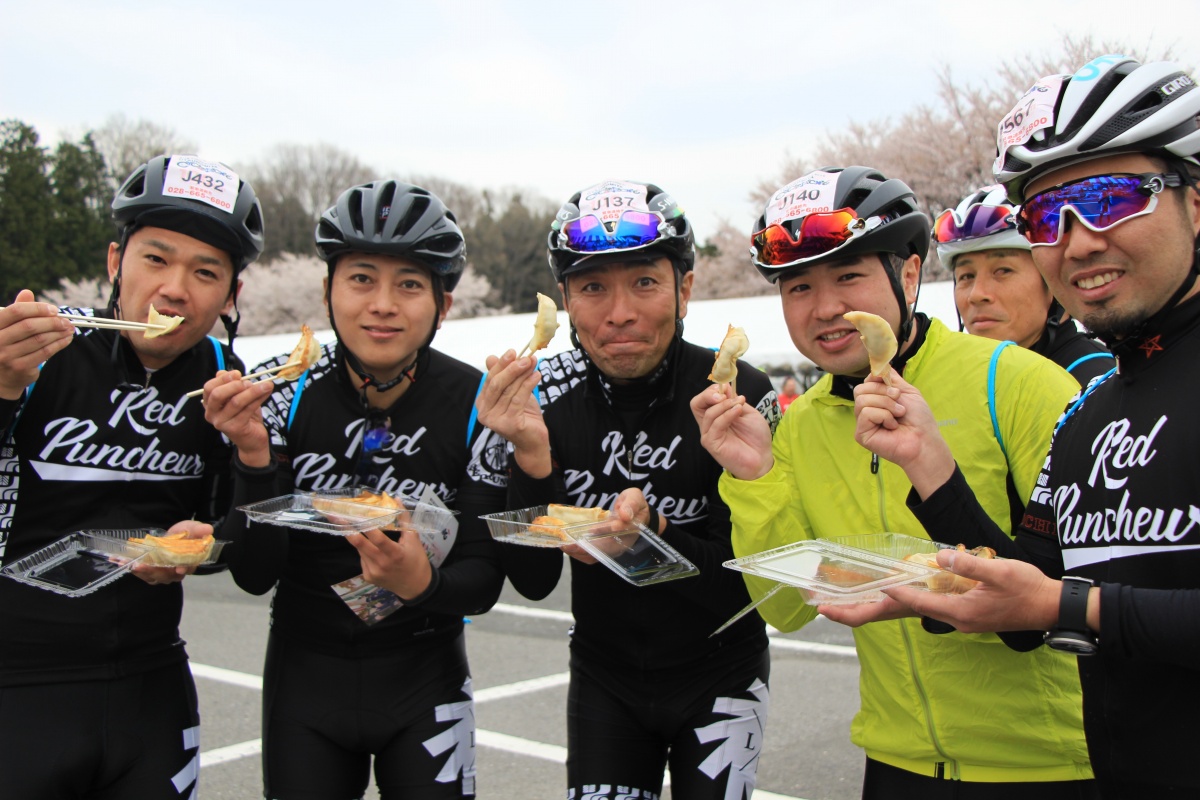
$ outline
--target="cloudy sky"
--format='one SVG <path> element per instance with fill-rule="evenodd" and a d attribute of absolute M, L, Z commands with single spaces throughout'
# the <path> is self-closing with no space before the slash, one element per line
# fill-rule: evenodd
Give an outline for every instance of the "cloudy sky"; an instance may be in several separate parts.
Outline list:
<path fill-rule="evenodd" d="M 557 202 L 601 178 L 622 177 L 657 182 L 678 198 L 704 238 L 720 216 L 745 226 L 756 211 L 746 196 L 759 181 L 776 177 L 787 155 L 804 156 L 825 130 L 853 121 L 899 115 L 932 99 L 936 70 L 946 64 L 966 83 L 987 84 L 994 66 L 1017 55 L 1057 53 L 1063 35 L 1090 35 L 1160 52 L 1169 47 L 1190 68 L 1200 64 L 1200 4 L 1194 0 L 950 2 L 936 0 L 744 2 L 693 0 L 686 2 L 401 2 L 208 0 L 204 2 L 47 0 L 37 3 L 0 0 L 0 116 L 33 124 L 48 143 L 99 126 L 114 113 L 158 123 L 197 143 L 201 154 L 231 163 L 252 163 L 279 142 L 336 144 L 385 174 L 434 174 L 478 187 L 524 187 Z"/>

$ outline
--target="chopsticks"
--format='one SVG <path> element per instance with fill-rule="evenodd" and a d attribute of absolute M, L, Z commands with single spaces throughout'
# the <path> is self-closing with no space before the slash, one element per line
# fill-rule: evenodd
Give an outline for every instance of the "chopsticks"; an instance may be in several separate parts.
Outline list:
<path fill-rule="evenodd" d="M 263 370 L 243 376 L 242 380 L 250 380 L 258 377 L 260 380 L 251 383 L 258 383 L 269 379 L 265 377 L 269 376 L 292 367 L 298 366 L 302 363 L 298 361 L 291 361 L 275 367 Z M 185 397 L 190 398 L 201 396 L 204 392 L 203 388 L 186 393 Z M 271 381 L 275 378 L 270 378 Z"/>
<path fill-rule="evenodd" d="M 161 324 L 145 323 L 114 319 L 90 316 L 67 314 L 59 313 L 59 317 L 69 320 L 77 327 L 87 327 L 105 329 L 138 331 L 155 330 L 165 330 L 166 326 Z"/>

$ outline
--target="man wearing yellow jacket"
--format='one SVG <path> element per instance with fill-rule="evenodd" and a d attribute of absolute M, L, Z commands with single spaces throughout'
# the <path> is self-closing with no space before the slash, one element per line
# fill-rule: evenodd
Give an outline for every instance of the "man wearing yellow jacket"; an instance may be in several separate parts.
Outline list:
<path fill-rule="evenodd" d="M 752 251 L 758 271 L 779 286 L 788 330 L 799 351 L 829 373 L 790 407 L 772 440 L 766 425 L 726 386 L 708 388 L 691 401 L 705 446 L 725 469 L 720 490 L 733 515 L 733 547 L 739 557 L 809 538 L 835 538 L 888 531 L 928 538 L 906 503 L 912 485 L 898 466 L 877 460 L 855 442 L 854 387 L 867 375 L 870 360 L 856 330 L 842 314 L 864 310 L 884 318 L 901 344 L 890 364 L 924 393 L 957 460 L 989 515 L 1007 532 L 1033 488 L 1056 421 L 1079 386 L 1062 368 L 1030 351 L 955 332 L 912 310 L 930 237 L 929 223 L 906 184 L 865 167 L 822 168 L 776 191 L 755 228 Z M 1031 800 L 1095 797 L 1082 726 L 1080 687 L 1074 660 L 1044 648 L 1020 653 L 993 635 L 966 635 L 912 619 L 875 622 L 854 630 L 860 662 L 861 708 L 852 725 L 852 740 L 867 752 L 863 798 L 1017 798 Z M 817 615 L 795 592 L 780 591 L 758 608 L 766 621 L 785 631 L 796 630 Z M 773 583 L 748 576 L 749 591 L 756 599 L 772 588 Z"/>

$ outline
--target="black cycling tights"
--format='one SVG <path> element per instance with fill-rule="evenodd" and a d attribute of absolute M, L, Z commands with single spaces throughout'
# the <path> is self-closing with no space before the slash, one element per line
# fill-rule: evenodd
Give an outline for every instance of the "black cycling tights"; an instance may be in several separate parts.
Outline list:
<path fill-rule="evenodd" d="M 753 790 L 769 702 L 768 691 L 769 657 L 765 650 L 731 665 L 726 658 L 711 668 L 659 676 L 608 668 L 572 655 L 568 707 L 568 800 L 659 800 L 665 767 L 670 767 L 672 797 L 694 800 L 741 800 Z"/>
<path fill-rule="evenodd" d="M 45 800 L 177 800 L 194 797 L 199 770 L 199 721 L 194 683 L 185 661 L 148 672 L 113 680 L 64 683 L 0 688 L 0 797 Z"/>
<path fill-rule="evenodd" d="M 361 797 L 367 788 L 373 755 L 375 779 L 382 800 L 456 800 L 474 796 L 475 756 L 475 720 L 463 639 L 429 643 L 394 654 L 364 658 L 346 658 L 315 653 L 271 635 L 264 674 L 263 759 L 265 796 L 274 800 L 349 800 Z"/>

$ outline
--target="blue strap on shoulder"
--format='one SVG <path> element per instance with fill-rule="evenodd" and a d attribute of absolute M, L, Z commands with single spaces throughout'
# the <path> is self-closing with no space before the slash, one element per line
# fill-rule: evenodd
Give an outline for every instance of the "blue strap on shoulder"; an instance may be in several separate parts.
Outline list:
<path fill-rule="evenodd" d="M 1003 341 L 994 350 L 989 363 L 987 386 L 989 411 L 995 437 L 1007 461 L 1007 451 L 999 427 L 995 399 L 996 375 L 999 358 L 1003 350 L 1007 347 L 1016 344 L 1011 341 Z"/>
<path fill-rule="evenodd" d="M 473 402 L 471 413 L 469 417 L 467 429 L 466 443 L 469 448 L 471 441 L 477 422 L 478 412 L 477 405 Z M 477 390 L 475 398 L 478 399 L 479 395 L 482 391 L 487 376 L 485 372 L 481 377 Z"/>
<path fill-rule="evenodd" d="M 1083 392 L 1079 398 L 1072 404 L 1062 416 L 1056 425 L 1055 430 L 1055 434 L 1076 411 L 1093 391 L 1112 376 L 1116 371 L 1116 366 L 1097 378 L 1092 380 L 1089 385 Z"/>
<path fill-rule="evenodd" d="M 1066 369 L 1068 373 L 1072 373 L 1076 367 L 1085 362 L 1099 358 L 1115 358 L 1110 352 L 1095 352 L 1081 357 L 1072 362 Z"/>
<path fill-rule="evenodd" d="M 296 381 L 294 394 L 290 405 L 288 417 L 286 425 L 286 429 L 290 431 L 298 406 L 300 399 L 310 373 L 311 369 L 303 372 Z"/>
<path fill-rule="evenodd" d="M 466 443 L 469 448 L 473 436 L 474 430 L 477 424 L 478 411 L 477 406 L 473 404 L 471 413 L 468 421 Z M 477 400 L 486 382 L 487 373 L 485 372 L 481 377 L 475 397 Z M 535 385 L 532 392 L 535 398 L 537 398 L 540 405 L 540 385 Z M 539 358 L 535 363 L 535 370 L 542 359 Z"/>
<path fill-rule="evenodd" d="M 218 369 L 219 370 L 225 370 L 225 360 L 219 340 L 209 334 L 208 338 L 214 348 Z"/>

